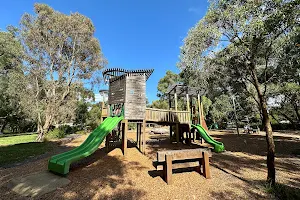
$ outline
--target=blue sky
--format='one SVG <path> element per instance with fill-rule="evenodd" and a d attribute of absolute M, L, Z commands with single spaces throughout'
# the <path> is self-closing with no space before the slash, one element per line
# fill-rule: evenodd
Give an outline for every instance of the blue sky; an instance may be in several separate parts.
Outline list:
<path fill-rule="evenodd" d="M 205 15 L 208 5 L 207 0 L 74 0 L 52 1 L 13 0 L 9 1 L 2 1 L 0 9 L 0 29 L 4 31 L 7 25 L 18 25 L 20 18 L 24 12 L 33 13 L 33 4 L 36 2 L 48 4 L 56 10 L 68 14 L 71 12 L 78 12 L 91 18 L 96 28 L 95 36 L 99 39 L 103 52 L 109 63 L 107 67 L 119 67 L 129 69 L 154 68 L 154 72 L 147 82 L 147 96 L 150 102 L 156 99 L 157 88 L 158 80 L 164 76 L 166 71 L 170 70 L 178 73 L 179 71 L 176 66 L 178 60 L 179 48 L 182 44 L 182 41 L 187 34 L 188 30 L 193 26 Z"/>

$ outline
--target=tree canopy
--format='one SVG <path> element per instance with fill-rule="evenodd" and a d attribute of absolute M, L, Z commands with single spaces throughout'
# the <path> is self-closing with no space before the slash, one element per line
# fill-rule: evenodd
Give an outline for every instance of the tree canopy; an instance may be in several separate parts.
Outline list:
<path fill-rule="evenodd" d="M 268 180 L 271 184 L 275 184 L 275 167 L 274 163 L 275 149 L 268 110 L 268 85 L 280 79 L 281 73 L 275 73 L 276 71 L 291 68 L 297 68 L 297 63 L 293 63 L 292 66 L 288 65 L 280 66 L 280 59 L 284 53 L 284 47 L 298 29 L 300 12 L 299 0 L 288 1 L 284 0 L 272 1 L 274 0 L 258 1 L 230 0 L 212 0 L 209 9 L 205 16 L 190 30 L 181 49 L 179 67 L 187 76 L 188 81 L 192 83 L 197 82 L 205 87 L 210 83 L 210 79 L 217 80 L 219 88 L 224 88 L 228 91 L 235 94 L 242 93 L 246 93 L 254 99 L 261 114 L 263 124 L 266 131 L 266 137 L 268 153 L 267 159 L 268 173 Z"/>
<path fill-rule="evenodd" d="M 42 140 L 52 123 L 74 118 L 76 104 L 81 88 L 88 82 L 99 80 L 100 76 L 99 70 L 105 66 L 106 62 L 101 50 L 99 42 L 94 36 L 95 29 L 90 19 L 78 13 L 73 13 L 67 15 L 54 10 L 49 6 L 45 4 L 34 4 L 34 10 L 35 14 L 33 15 L 26 13 L 21 17 L 20 26 L 16 33 L 24 49 L 24 71 L 27 77 L 22 81 L 23 87 L 26 91 L 20 91 L 24 100 L 22 102 L 28 109 L 33 118 L 37 119 L 38 129 L 39 135 L 38 140 Z"/>

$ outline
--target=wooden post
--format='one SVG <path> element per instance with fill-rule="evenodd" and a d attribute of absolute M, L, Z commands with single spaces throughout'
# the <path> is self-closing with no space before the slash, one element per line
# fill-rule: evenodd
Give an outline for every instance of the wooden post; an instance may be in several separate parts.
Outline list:
<path fill-rule="evenodd" d="M 198 123 L 201 124 L 201 105 L 200 94 L 197 95 L 198 109 Z"/>
<path fill-rule="evenodd" d="M 139 142 L 140 138 L 139 131 L 139 125 L 141 124 L 137 123 L 136 126 L 136 142 L 138 149 L 139 147 Z"/>
<path fill-rule="evenodd" d="M 210 169 L 209 160 L 209 156 L 207 152 L 203 152 L 203 160 L 202 158 L 203 164 L 202 162 L 203 168 L 203 174 L 205 178 L 209 179 L 211 178 Z"/>
<path fill-rule="evenodd" d="M 170 124 L 170 143 L 172 143 L 172 124 Z"/>
<path fill-rule="evenodd" d="M 169 110 L 171 110 L 171 95 L 169 93 L 168 97 L 169 103 Z"/>
<path fill-rule="evenodd" d="M 164 170 L 165 181 L 168 183 L 166 184 L 171 184 L 172 182 L 172 155 L 165 155 L 165 164 L 163 172 Z"/>
<path fill-rule="evenodd" d="M 172 143 L 172 124 L 170 124 L 170 143 Z M 169 99 L 169 110 L 170 110 L 171 110 L 171 95 L 170 94 L 168 95 Z M 172 121 L 171 116 L 172 118 L 171 113 L 170 111 L 169 111 L 168 115 L 169 115 L 169 121 Z"/>
<path fill-rule="evenodd" d="M 178 106 L 177 101 L 177 93 L 174 94 L 175 104 L 175 110 L 176 112 L 178 108 L 176 107 Z"/>
<path fill-rule="evenodd" d="M 204 122 L 205 122 L 204 111 L 203 106 L 202 95 L 200 98 L 201 113 L 201 118 L 202 118 L 200 123 L 203 128 L 204 126 L 204 129 L 206 129 L 205 126 L 206 128 L 205 124 L 201 123 Z"/>
<path fill-rule="evenodd" d="M 127 140 L 128 124 L 128 120 L 124 119 L 122 123 L 123 123 L 122 128 L 122 151 L 124 156 L 128 155 L 127 154 Z"/>
<path fill-rule="evenodd" d="M 143 120 L 143 125 L 141 126 L 143 126 L 142 130 L 143 128 L 142 133 L 143 140 L 142 144 L 143 148 L 142 146 L 142 153 L 145 154 L 146 148 L 146 120 Z"/>
<path fill-rule="evenodd" d="M 142 137 L 141 139 L 142 135 L 142 125 L 140 122 L 139 127 L 139 150 L 142 151 L 141 149 L 142 145 L 141 146 L 142 142 Z"/>
<path fill-rule="evenodd" d="M 109 151 L 109 145 L 110 135 L 109 133 L 106 137 L 105 146 L 105 150 L 107 154 Z"/>
<path fill-rule="evenodd" d="M 175 128 L 176 140 L 177 144 L 179 144 L 179 123 L 177 123 L 175 124 Z"/>
<path fill-rule="evenodd" d="M 190 119 L 191 115 L 190 104 L 189 96 L 190 95 L 186 94 L 187 106 L 187 110 L 189 114 L 188 116 L 188 120 L 190 123 L 191 120 Z"/>

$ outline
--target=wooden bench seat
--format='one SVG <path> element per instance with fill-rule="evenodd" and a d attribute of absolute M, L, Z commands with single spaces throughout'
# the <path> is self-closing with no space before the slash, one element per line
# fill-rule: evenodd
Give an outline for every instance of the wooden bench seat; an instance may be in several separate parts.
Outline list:
<path fill-rule="evenodd" d="M 175 150 L 161 151 L 157 152 L 157 160 L 153 162 L 153 163 L 157 170 L 163 170 L 164 178 L 167 183 L 167 184 L 171 184 L 172 180 L 172 170 L 174 169 L 185 168 L 195 167 L 196 171 L 200 172 L 201 174 L 201 165 L 203 168 L 203 172 L 204 177 L 209 178 L 211 177 L 210 172 L 209 159 L 212 155 L 210 149 L 202 148 L 197 148 L 199 149 L 195 149 Z"/>

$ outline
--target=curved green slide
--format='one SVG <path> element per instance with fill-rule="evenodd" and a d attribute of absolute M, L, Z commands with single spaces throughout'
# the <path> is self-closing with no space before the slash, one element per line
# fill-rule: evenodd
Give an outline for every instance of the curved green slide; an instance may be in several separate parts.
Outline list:
<path fill-rule="evenodd" d="M 64 175 L 68 173 L 69 172 L 69 168 L 71 163 L 77 161 L 90 155 L 96 151 L 105 138 L 118 124 L 122 119 L 123 121 L 123 116 L 119 117 L 109 117 L 104 120 L 88 137 L 81 145 L 67 152 L 62 153 L 51 157 L 48 163 L 48 170 L 56 173 Z"/>
<path fill-rule="evenodd" d="M 223 143 L 221 142 L 219 142 L 215 140 L 211 137 L 210 136 L 202 126 L 198 124 L 199 125 L 193 125 L 192 123 L 191 127 L 197 129 L 197 131 L 200 135 L 206 142 L 210 144 L 214 147 L 214 151 L 216 152 L 220 152 L 224 151 L 225 148 Z"/>

